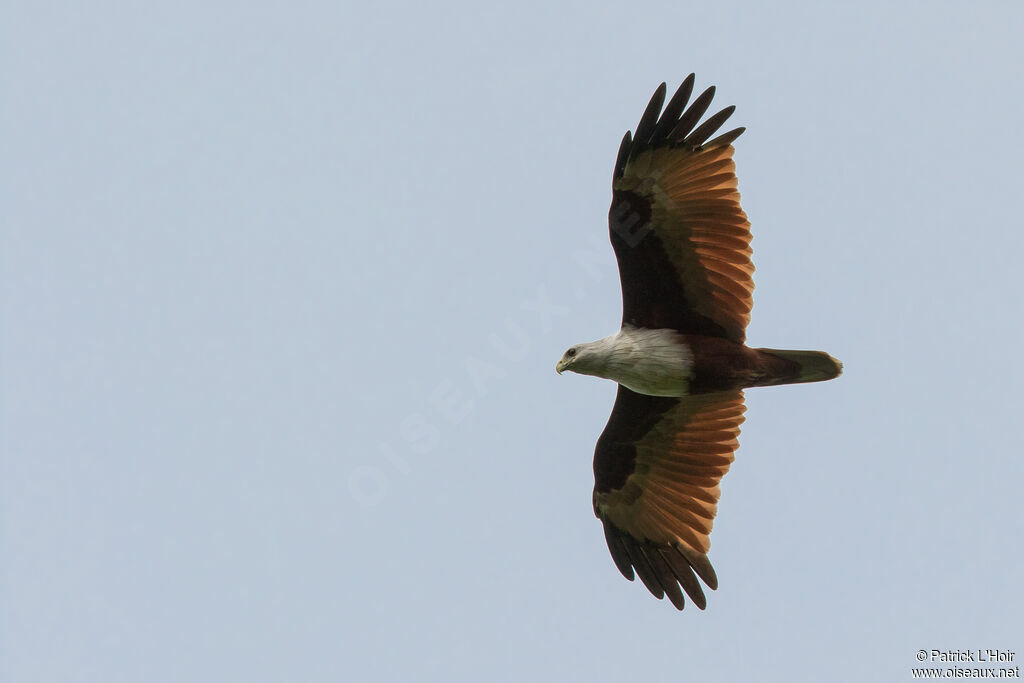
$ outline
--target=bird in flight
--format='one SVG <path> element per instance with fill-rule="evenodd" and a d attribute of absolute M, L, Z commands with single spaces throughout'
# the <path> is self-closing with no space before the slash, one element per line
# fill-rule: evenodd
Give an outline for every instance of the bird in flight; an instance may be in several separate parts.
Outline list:
<path fill-rule="evenodd" d="M 744 127 L 711 138 L 734 111 L 732 105 L 700 122 L 711 103 L 716 88 L 710 86 L 687 107 L 695 82 L 691 73 L 664 107 L 666 83 L 659 85 L 633 133 L 624 134 L 613 172 L 613 196 L 609 214 L 610 237 L 619 268 L 623 305 L 622 329 L 607 338 L 569 347 L 555 368 L 614 380 L 619 386 L 612 413 L 595 449 L 593 507 L 604 528 L 607 545 L 620 572 L 632 582 L 635 573 L 657 599 L 666 595 L 678 610 L 684 607 L 683 591 L 702 610 L 707 605 L 700 581 L 714 591 L 718 581 L 706 554 L 720 492 L 718 484 L 733 460 L 744 415 L 744 388 L 829 380 L 841 374 L 842 365 L 825 352 L 750 348 L 745 345 L 745 330 L 750 318 L 753 286 L 749 223 L 740 205 L 732 146 Z"/>

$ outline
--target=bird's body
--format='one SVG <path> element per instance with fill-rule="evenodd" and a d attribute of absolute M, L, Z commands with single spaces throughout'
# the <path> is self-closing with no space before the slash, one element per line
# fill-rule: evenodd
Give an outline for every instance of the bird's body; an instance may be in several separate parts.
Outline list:
<path fill-rule="evenodd" d="M 819 375 L 824 366 L 825 373 L 838 362 L 822 352 L 755 349 L 722 338 L 683 334 L 677 330 L 638 328 L 626 324 L 615 334 L 593 342 L 575 345 L 571 368 L 573 372 L 609 379 L 637 393 L 651 396 L 676 397 L 734 389 L 822 380 Z M 570 366 L 560 361 L 556 368 L 559 373 Z"/>
<path fill-rule="evenodd" d="M 607 545 L 618 568 L 631 581 L 636 573 L 658 599 L 666 595 L 679 610 L 684 606 L 683 591 L 703 610 L 706 600 L 697 577 L 714 590 L 718 582 L 707 556 L 721 479 L 733 460 L 744 412 L 743 388 L 820 381 L 838 377 L 843 366 L 825 352 L 749 348 L 744 344 L 753 291 L 749 222 L 739 204 L 732 143 L 745 129 L 739 128 L 707 141 L 733 112 L 732 106 L 698 124 L 710 104 L 715 88 L 708 88 L 687 108 L 695 77 L 691 73 L 664 108 L 665 83 L 655 92 L 634 133 L 625 135 L 614 167 L 612 204 L 609 213 L 610 236 L 619 267 L 623 301 L 622 326 L 615 335 L 569 348 L 555 368 L 613 380 L 620 386 L 613 411 L 595 449 L 593 511 L 603 521 Z"/>

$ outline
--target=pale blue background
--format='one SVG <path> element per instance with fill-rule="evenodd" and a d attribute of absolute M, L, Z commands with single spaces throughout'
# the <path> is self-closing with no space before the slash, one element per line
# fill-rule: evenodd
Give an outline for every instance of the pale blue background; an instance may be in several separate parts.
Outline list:
<path fill-rule="evenodd" d="M 909 680 L 918 648 L 1005 648 L 1024 654 L 1020 354 L 1024 333 L 1020 284 L 1024 10 L 1019 2 L 817 3 L 671 3 L 613 7 L 525 2 L 501 9 L 462 4 L 177 2 L 5 3 L 2 20 L 2 219 L 0 679 L 4 681 L 314 681 Z M 753 390 L 736 463 L 725 481 L 711 556 L 722 584 L 705 611 L 676 611 L 618 576 L 590 506 L 592 449 L 613 401 L 614 385 L 552 370 L 567 345 L 613 333 L 620 317 L 617 275 L 605 224 L 614 151 L 662 79 L 674 87 L 691 70 L 737 108 L 739 185 L 753 225 L 758 291 L 748 338 L 753 345 L 826 349 L 846 363 L 846 375 L 828 384 Z"/>

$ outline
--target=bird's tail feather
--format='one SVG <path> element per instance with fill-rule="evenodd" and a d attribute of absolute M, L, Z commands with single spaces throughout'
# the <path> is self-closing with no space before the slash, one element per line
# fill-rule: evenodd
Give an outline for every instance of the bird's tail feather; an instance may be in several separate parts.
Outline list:
<path fill-rule="evenodd" d="M 826 381 L 841 375 L 843 367 L 842 363 L 824 352 L 803 350 L 782 350 L 761 348 L 757 351 L 788 361 L 789 368 L 767 384 L 783 384 Z"/>

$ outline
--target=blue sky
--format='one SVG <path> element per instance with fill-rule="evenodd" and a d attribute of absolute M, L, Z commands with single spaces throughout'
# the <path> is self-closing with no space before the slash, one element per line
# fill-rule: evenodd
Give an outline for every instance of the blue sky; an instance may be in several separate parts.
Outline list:
<path fill-rule="evenodd" d="M 4 10 L 0 373 L 0 678 L 12 681 L 351 680 L 897 680 L 910 677 L 917 649 L 1024 649 L 1020 438 L 1022 307 L 1018 275 L 1022 244 L 1019 215 L 1024 10 L 1016 3 L 861 3 L 854 6 L 647 3 L 630 7 L 529 3 L 498 9 L 466 4 L 101 3 L 79 6 L 19 3 Z M 826 384 L 751 390 L 738 458 L 724 481 L 711 554 L 721 583 L 705 611 L 677 611 L 617 574 L 590 506 L 591 454 L 615 396 L 611 382 L 553 373 L 563 349 L 616 331 L 621 300 L 605 223 L 615 149 L 661 80 L 674 87 L 692 70 L 748 130 L 737 143 L 738 182 L 752 225 L 757 290 L 748 339 L 753 346 L 825 349 L 845 363 L 844 377 Z"/>

